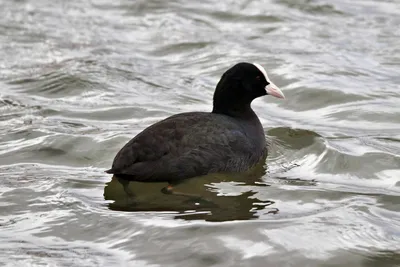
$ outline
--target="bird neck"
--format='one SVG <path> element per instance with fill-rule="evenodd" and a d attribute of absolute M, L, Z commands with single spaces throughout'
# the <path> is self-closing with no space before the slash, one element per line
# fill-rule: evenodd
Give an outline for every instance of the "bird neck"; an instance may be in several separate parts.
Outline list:
<path fill-rule="evenodd" d="M 250 118 L 256 116 L 254 112 L 251 107 L 252 100 L 247 99 L 244 97 L 239 97 L 232 95 L 228 94 L 219 94 L 216 92 L 214 96 L 212 113 L 222 114 L 227 115 L 232 117 L 243 118 Z"/>
<path fill-rule="evenodd" d="M 215 92 L 213 98 L 213 109 L 212 113 L 224 114 L 233 117 L 242 118 L 249 119 L 247 118 L 257 117 L 251 107 L 251 103 L 255 97 L 246 94 L 242 84 L 241 80 L 236 77 L 231 75 L 228 70 L 221 78 L 216 87 Z"/>

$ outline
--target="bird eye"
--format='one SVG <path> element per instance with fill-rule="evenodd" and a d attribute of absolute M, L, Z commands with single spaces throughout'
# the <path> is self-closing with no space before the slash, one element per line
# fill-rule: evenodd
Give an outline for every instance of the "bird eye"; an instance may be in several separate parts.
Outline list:
<path fill-rule="evenodd" d="M 259 76 L 257 76 L 256 79 L 259 80 L 262 78 Z"/>

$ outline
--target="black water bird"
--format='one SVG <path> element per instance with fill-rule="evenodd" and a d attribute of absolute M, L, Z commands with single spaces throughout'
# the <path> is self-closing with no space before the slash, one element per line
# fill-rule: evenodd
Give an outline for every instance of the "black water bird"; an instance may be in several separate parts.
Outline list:
<path fill-rule="evenodd" d="M 251 103 L 254 99 L 266 95 L 271 95 L 280 98 L 284 98 L 282 91 L 270 81 L 264 68 L 256 63 L 238 63 L 224 73 L 216 87 L 213 99 L 213 112 L 191 112 L 174 115 L 156 123 L 145 129 L 126 144 L 116 155 L 111 168 L 107 172 L 121 178 L 126 192 L 129 181 L 150 182 L 166 182 L 170 184 L 161 191 L 170 194 L 178 194 L 173 191 L 172 186 L 186 179 L 212 173 L 225 172 L 244 172 L 265 158 L 268 152 L 264 131 L 259 119 L 251 107 Z"/>

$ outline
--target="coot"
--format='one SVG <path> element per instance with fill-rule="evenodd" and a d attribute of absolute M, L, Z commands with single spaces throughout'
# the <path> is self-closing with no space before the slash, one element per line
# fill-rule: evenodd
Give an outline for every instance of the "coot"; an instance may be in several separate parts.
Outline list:
<path fill-rule="evenodd" d="M 145 129 L 126 144 L 117 154 L 110 169 L 105 171 L 123 179 L 125 191 L 129 181 L 152 182 L 168 182 L 169 186 L 163 189 L 163 193 L 174 193 L 171 186 L 185 179 L 217 172 L 241 172 L 247 170 L 266 157 L 267 153 L 266 141 L 263 128 L 257 116 L 251 107 L 251 102 L 256 98 L 266 95 L 270 95 L 280 98 L 284 98 L 282 91 L 270 81 L 264 68 L 256 63 L 243 63 L 234 65 L 224 73 L 216 87 L 213 99 L 213 112 L 191 112 L 174 115 L 152 125 Z"/>

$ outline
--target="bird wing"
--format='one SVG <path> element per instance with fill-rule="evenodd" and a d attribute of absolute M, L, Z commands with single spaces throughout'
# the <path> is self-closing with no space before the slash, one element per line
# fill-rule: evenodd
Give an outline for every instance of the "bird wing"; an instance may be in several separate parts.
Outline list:
<path fill-rule="evenodd" d="M 134 180 L 143 181 L 170 180 L 168 181 L 177 180 L 207 174 L 207 173 L 224 171 L 226 165 L 232 161 L 236 155 L 245 153 L 251 155 L 252 150 L 243 151 L 244 148 L 251 147 L 245 145 L 248 141 L 244 133 L 229 123 L 219 121 L 221 127 L 215 127 L 215 117 L 209 116 L 209 113 L 187 113 L 177 115 L 170 117 L 147 128 L 130 141 L 117 153 L 112 166 L 108 173 L 120 174 L 132 176 Z"/>

